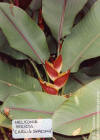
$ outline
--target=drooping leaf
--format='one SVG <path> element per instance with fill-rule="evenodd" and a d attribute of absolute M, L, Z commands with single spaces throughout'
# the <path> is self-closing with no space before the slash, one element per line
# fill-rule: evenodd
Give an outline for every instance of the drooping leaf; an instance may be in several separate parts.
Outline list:
<path fill-rule="evenodd" d="M 98 60 L 93 64 L 92 62 L 94 61 L 89 62 L 93 65 L 91 65 L 87 67 L 83 67 L 81 71 L 89 76 L 94 77 L 98 76 L 99 78 L 100 74 L 100 58 L 98 58 Z"/>
<path fill-rule="evenodd" d="M 64 70 L 69 69 L 73 64 L 72 72 L 76 72 L 77 71 L 79 66 L 82 61 L 92 58 L 100 56 L 100 23 L 100 1 L 96 1 L 95 3 L 90 10 L 83 20 L 73 28 L 71 35 L 68 36 L 65 40 L 62 48 L 63 64 L 63 70 L 66 71 Z"/>
<path fill-rule="evenodd" d="M 85 139 L 82 139 L 82 136 L 68 136 L 57 134 L 53 133 L 55 134 L 53 135 L 55 138 L 55 140 L 83 140 Z M 52 138 L 50 139 L 50 138 L 46 140 L 52 140 Z"/>
<path fill-rule="evenodd" d="M 2 107 L 2 111 L 3 111 L 5 107 L 10 108 L 9 116 L 8 117 L 12 119 L 29 119 L 29 118 L 33 119 L 34 117 L 34 119 L 38 118 L 36 119 L 43 118 L 49 118 L 47 117 L 51 118 L 54 112 L 54 111 L 67 99 L 63 97 L 50 95 L 43 92 L 33 92 L 27 91 L 29 92 L 25 92 L 18 95 L 9 96 L 5 102 L 4 103 Z"/>
<path fill-rule="evenodd" d="M 93 75 L 91 76 L 87 74 L 91 74 L 92 70 L 89 68 L 84 68 L 79 71 L 75 73 L 71 74 L 65 87 L 64 93 L 66 94 L 73 93 L 77 90 L 91 82 L 95 80 L 100 78 L 100 75 Z M 96 70 L 98 69 L 94 69 L 94 72 L 98 71 Z M 88 73 L 83 73 L 86 71 Z"/>
<path fill-rule="evenodd" d="M 28 59 L 28 57 L 22 53 L 10 47 L 8 42 L 6 38 L 2 32 L 0 30 L 0 52 L 1 52 L 10 56 L 14 58 L 19 60 Z"/>
<path fill-rule="evenodd" d="M 10 46 L 19 51 L 27 55 L 32 58 L 39 63 L 41 63 L 45 61 L 49 57 L 49 53 L 46 41 L 44 34 L 34 22 L 23 10 L 15 6 L 11 7 L 10 6 L 9 4 L 5 3 L 0 3 L 0 26 L 7 38 L 10 44 Z"/>
<path fill-rule="evenodd" d="M 11 125 L 12 125 L 11 121 L 2 114 L 0 112 L 0 126 L 3 127 L 10 128 L 11 130 Z"/>
<path fill-rule="evenodd" d="M 47 24 L 50 28 L 53 35 L 56 39 L 58 39 L 58 35 L 60 23 L 60 19 L 61 19 L 62 12 L 64 1 L 65 0 L 44 0 L 42 1 L 43 11 L 43 16 Z M 65 13 L 64 22 L 63 28 L 63 32 L 62 36 L 68 35 L 71 31 L 71 27 L 72 28 L 75 17 L 77 14 L 83 7 L 87 1 L 88 0 L 67 0 L 67 5 Z"/>
<path fill-rule="evenodd" d="M 98 103 L 98 101 L 100 97 L 100 79 L 92 82 L 87 85 L 82 87 L 82 88 L 75 92 L 75 94 L 62 104 L 59 108 L 55 113 L 53 116 L 54 131 L 61 134 L 68 135 L 72 136 L 73 132 L 74 132 L 80 128 L 80 132 L 76 134 L 78 135 L 80 135 L 84 134 L 89 133 L 93 130 L 97 129 L 97 127 L 100 127 L 100 125 L 97 125 L 97 121 L 100 122 L 100 107 Z"/>
<path fill-rule="evenodd" d="M 41 88 L 39 83 L 36 79 L 29 76 L 24 73 L 23 71 L 18 68 L 16 68 L 5 63 L 1 62 L 0 63 L 0 100 L 3 101 L 10 95 L 12 95 L 22 92 L 29 90 L 34 90 L 32 91 L 36 90 L 34 91 L 39 90 L 40 92 Z"/>

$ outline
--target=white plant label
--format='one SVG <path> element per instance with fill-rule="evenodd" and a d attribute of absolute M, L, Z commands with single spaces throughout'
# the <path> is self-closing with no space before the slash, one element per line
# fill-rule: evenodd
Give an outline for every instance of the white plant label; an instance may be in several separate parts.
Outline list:
<path fill-rule="evenodd" d="M 14 139 L 27 138 L 48 138 L 53 137 L 53 136 L 52 120 L 50 119 L 20 119 L 18 120 L 13 120 L 12 123 L 12 136 Z"/>

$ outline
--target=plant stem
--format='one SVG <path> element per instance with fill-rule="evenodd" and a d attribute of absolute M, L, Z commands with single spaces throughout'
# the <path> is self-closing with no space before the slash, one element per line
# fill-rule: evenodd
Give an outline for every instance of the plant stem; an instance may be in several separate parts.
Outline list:
<path fill-rule="evenodd" d="M 61 17 L 59 29 L 58 38 L 58 50 L 57 55 L 59 55 L 60 45 L 60 40 L 62 37 L 62 33 L 64 20 L 65 13 L 67 2 L 67 0 L 64 0 L 63 8 Z"/>
<path fill-rule="evenodd" d="M 38 79 L 42 79 L 38 70 L 34 62 L 30 59 L 29 59 L 37 74 L 38 78 Z M 50 81 L 47 73 L 45 69 L 44 64 L 43 67 L 44 68 L 47 79 L 48 83 Z"/>
<path fill-rule="evenodd" d="M 30 59 L 29 59 L 36 72 L 39 80 L 40 79 L 41 79 L 40 73 L 39 72 L 34 62 Z"/>
<path fill-rule="evenodd" d="M 44 68 L 47 80 L 47 82 L 50 82 L 49 77 L 44 66 L 42 67 Z"/>
<path fill-rule="evenodd" d="M 5 128 L 0 127 L 0 130 L 4 137 L 4 140 L 9 140 L 7 136 L 6 137 L 6 133 L 4 129 Z"/>

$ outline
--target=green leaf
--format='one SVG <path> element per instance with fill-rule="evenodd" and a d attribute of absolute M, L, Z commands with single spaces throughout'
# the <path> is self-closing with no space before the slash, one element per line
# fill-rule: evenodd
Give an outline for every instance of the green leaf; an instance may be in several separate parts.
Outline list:
<path fill-rule="evenodd" d="M 97 79 L 100 79 L 100 76 L 98 75 L 90 76 L 86 74 L 89 73 L 90 67 L 88 68 L 84 68 L 76 73 L 72 73 L 69 78 L 67 83 L 66 84 L 64 92 L 67 94 L 70 93 L 72 93 L 84 86 L 89 83 Z M 87 70 L 86 72 L 88 73 L 86 73 L 82 72 L 86 70 Z M 97 69 L 94 69 L 94 73 L 96 70 Z"/>
<path fill-rule="evenodd" d="M 82 72 L 92 77 L 97 77 L 98 76 L 99 78 L 100 74 L 100 59 L 98 59 L 95 64 L 93 64 L 91 63 L 94 61 L 90 61 L 90 65 L 91 64 L 93 65 L 91 65 L 87 67 L 83 67 L 81 71 Z"/>
<path fill-rule="evenodd" d="M 63 69 L 64 71 L 68 69 L 73 66 L 74 67 L 70 70 L 73 72 L 76 72 L 78 69 L 81 62 L 83 61 L 91 58 L 100 56 L 100 23 L 100 1 L 96 1 L 94 5 L 93 5 L 91 9 L 82 21 L 73 28 L 71 35 L 70 35 L 65 39 L 62 50 L 63 62 Z"/>
<path fill-rule="evenodd" d="M 58 39 L 58 35 L 60 23 L 60 19 L 61 19 L 62 12 L 64 1 L 65 0 L 43 0 L 42 2 L 43 12 L 43 16 L 47 24 L 50 28 L 53 35 L 56 39 Z M 88 0 L 67 0 L 67 5 L 65 13 L 64 21 L 63 30 L 62 36 L 64 37 L 66 35 L 70 34 L 73 24 L 75 18 L 77 14 L 83 7 L 87 1 Z"/>
<path fill-rule="evenodd" d="M 38 0 L 33 0 L 30 5 L 30 9 L 33 11 L 35 11 L 41 8 L 41 0 L 36 1 Z"/>
<path fill-rule="evenodd" d="M 88 133 L 89 133 L 93 130 L 97 129 L 100 125 L 96 122 L 100 122 L 100 106 L 99 102 L 100 96 L 100 79 L 98 80 L 96 80 L 76 91 L 75 94 L 62 104 L 59 108 L 55 113 L 53 116 L 54 131 L 58 133 L 66 135 L 70 135 L 70 136 L 75 132 L 80 129 L 79 133 L 76 134 L 78 135 L 82 135 Z"/>
<path fill-rule="evenodd" d="M 99 140 L 100 138 L 100 129 L 93 131 L 90 135 L 88 139 L 83 139 L 86 140 Z"/>
<path fill-rule="evenodd" d="M 10 95 L 18 94 L 18 93 L 30 90 L 36 91 L 37 90 L 39 90 L 40 92 L 41 88 L 39 83 L 36 79 L 29 76 L 24 73 L 21 69 L 17 68 L 14 67 L 2 62 L 0 62 L 0 100 L 3 101 Z"/>
<path fill-rule="evenodd" d="M 1 52 L 10 56 L 14 58 L 19 60 L 28 59 L 28 57 L 22 53 L 10 47 L 8 42 L 6 38 L 2 32 L 0 30 L 0 52 Z"/>
<path fill-rule="evenodd" d="M 9 128 L 11 129 L 11 125 L 12 125 L 11 121 L 2 114 L 0 112 L 0 127 L 4 127 Z"/>
<path fill-rule="evenodd" d="M 75 137 L 76 136 L 71 137 L 73 136 L 69 137 L 71 136 L 66 136 L 58 134 L 59 135 L 55 134 L 54 133 L 54 138 L 55 136 L 56 140 L 83 140 L 81 136 L 77 136 Z M 50 139 L 50 138 L 46 140 L 52 140 L 52 138 Z"/>
<path fill-rule="evenodd" d="M 3 31 L 9 42 L 11 47 L 27 55 L 32 58 L 37 62 L 40 63 L 40 62 L 43 63 L 47 58 L 48 60 L 49 53 L 47 45 L 45 36 L 43 32 L 41 30 L 34 22 L 23 10 L 19 8 L 14 6 L 11 8 L 10 4 L 4 3 L 0 3 L 0 26 Z"/>
<path fill-rule="evenodd" d="M 9 96 L 5 102 L 4 103 L 2 107 L 2 111 L 3 111 L 5 107 L 10 108 L 9 118 L 14 119 L 27 119 L 31 118 L 32 120 L 32 118 L 36 119 L 41 118 L 51 118 L 54 112 L 66 99 L 65 97 L 56 96 L 47 94 L 47 93 L 35 91 L 36 92 L 29 91 L 27 92 L 25 92 L 18 95 Z"/>

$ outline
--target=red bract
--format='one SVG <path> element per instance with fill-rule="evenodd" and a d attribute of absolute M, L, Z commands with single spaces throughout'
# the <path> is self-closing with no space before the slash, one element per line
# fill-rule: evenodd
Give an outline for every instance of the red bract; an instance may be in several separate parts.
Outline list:
<path fill-rule="evenodd" d="M 63 87 L 67 81 L 70 73 L 70 70 L 67 70 L 69 71 L 59 74 L 59 75 L 55 81 L 54 80 L 54 85 L 56 85 L 59 89 Z"/>
<path fill-rule="evenodd" d="M 58 73 L 55 68 L 54 68 L 52 63 L 50 63 L 47 61 L 45 61 L 45 68 L 47 73 L 52 81 L 53 81 L 58 77 Z"/>
<path fill-rule="evenodd" d="M 49 83 L 41 80 L 39 80 L 42 88 L 43 88 L 44 91 L 50 94 L 57 95 L 59 90 L 60 89 L 65 85 L 68 79 L 70 72 L 70 70 L 66 71 L 68 72 L 60 73 L 60 72 L 62 68 L 62 57 L 60 54 L 56 59 L 56 60 L 51 63 L 47 61 L 45 61 L 45 68 L 47 73 L 50 78 L 54 83 L 54 84 Z"/>
<path fill-rule="evenodd" d="M 58 73 L 61 71 L 62 67 L 62 56 L 60 54 L 53 63 L 54 68 L 56 69 Z"/>
<path fill-rule="evenodd" d="M 53 95 L 57 95 L 58 94 L 58 90 L 56 86 L 50 83 L 48 83 L 44 81 L 43 82 L 40 78 L 39 82 L 40 80 L 40 84 L 43 90 L 48 93 Z"/>

